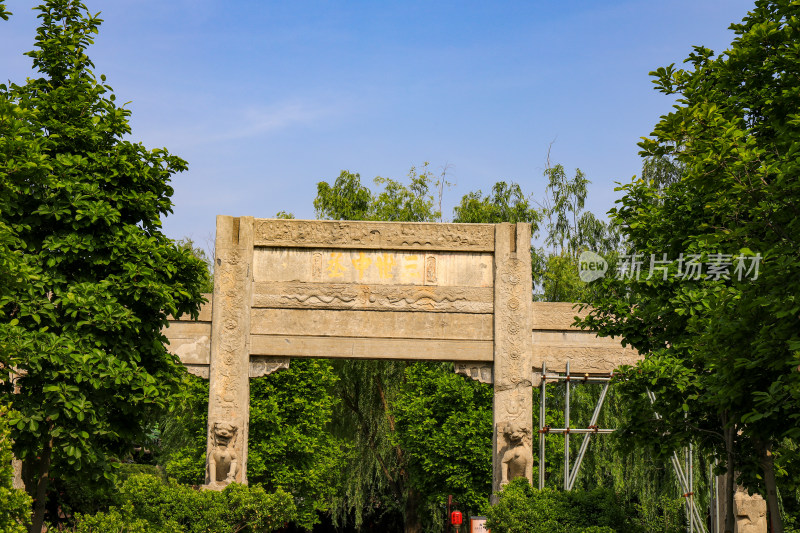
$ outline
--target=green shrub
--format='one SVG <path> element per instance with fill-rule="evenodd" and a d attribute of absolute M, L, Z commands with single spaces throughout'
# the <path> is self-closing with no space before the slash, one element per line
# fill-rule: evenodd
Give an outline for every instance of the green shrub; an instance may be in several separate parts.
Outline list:
<path fill-rule="evenodd" d="M 121 507 L 111 507 L 108 512 L 78 516 L 75 532 L 80 533 L 192 533 L 267 532 L 276 530 L 296 517 L 297 512 L 292 496 L 281 490 L 271 494 L 259 486 L 249 487 L 233 483 L 221 492 L 196 490 L 173 481 L 167 482 L 151 475 L 139 474 L 129 477 L 123 484 L 120 493 Z"/>
<path fill-rule="evenodd" d="M 548 489 L 541 490 L 533 489 L 525 479 L 517 479 L 508 484 L 500 495 L 498 503 L 487 512 L 487 527 L 494 533 L 609 533 L 618 532 L 633 533 L 641 530 L 629 519 L 635 514 L 632 508 L 621 500 L 619 496 L 612 491 L 600 488 L 588 491 L 578 491 L 564 492 Z"/>

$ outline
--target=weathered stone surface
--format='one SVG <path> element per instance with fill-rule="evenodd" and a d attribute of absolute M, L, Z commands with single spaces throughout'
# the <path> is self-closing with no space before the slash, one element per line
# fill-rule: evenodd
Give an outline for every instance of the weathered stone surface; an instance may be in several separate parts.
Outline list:
<path fill-rule="evenodd" d="M 17 459 L 12 458 L 12 470 L 13 474 L 12 479 L 12 488 L 21 490 L 25 490 L 25 485 L 22 479 L 22 461 Z"/>
<path fill-rule="evenodd" d="M 455 312 L 466 313 L 491 313 L 493 308 L 493 292 L 491 288 L 463 287 L 358 285 L 354 284 L 322 284 L 290 282 L 286 283 L 272 283 L 263 282 L 254 284 L 253 307 L 315 309 L 345 309 L 387 311 Z"/>
<path fill-rule="evenodd" d="M 500 224 L 495 226 L 495 239 L 494 326 L 494 388 L 493 491 L 501 491 L 505 473 L 507 478 L 509 453 L 514 456 L 515 472 L 524 463 L 525 476 L 532 482 L 530 467 L 533 461 L 531 453 L 532 417 L 532 390 L 531 386 L 532 350 L 530 331 L 531 299 L 530 226 L 526 224 Z M 509 428 L 513 428 L 512 433 L 520 438 L 505 438 Z"/>
<path fill-rule="evenodd" d="M 210 375 L 210 365 L 202 365 L 184 364 L 184 366 L 189 373 L 193 375 L 197 376 L 203 379 L 209 379 Z"/>
<path fill-rule="evenodd" d="M 249 377 L 253 378 L 265 376 L 282 369 L 288 369 L 290 364 L 290 359 L 288 358 L 251 356 L 250 363 Z"/>
<path fill-rule="evenodd" d="M 232 481 L 246 484 L 247 444 L 249 415 L 250 319 L 250 310 L 252 279 L 253 217 L 236 218 L 225 216 L 218 216 L 215 248 L 216 262 L 212 317 L 209 414 L 208 419 L 209 428 L 206 484 L 218 488 Z M 224 479 L 215 478 L 213 458 L 220 445 L 214 438 L 214 427 L 234 428 L 235 436 L 225 447 L 226 456 L 235 458 L 235 469 L 229 470 Z M 217 463 L 216 474 L 220 470 Z"/>
<path fill-rule="evenodd" d="M 484 253 L 460 253 L 370 250 L 273 248 L 257 248 L 254 252 L 254 281 L 320 283 L 388 285 L 420 285 L 492 287 L 492 255 Z"/>
<path fill-rule="evenodd" d="M 184 315 L 179 319 L 170 318 L 169 326 L 163 330 L 163 334 L 168 338 L 169 344 L 167 348 L 169 352 L 177 355 L 191 373 L 208 379 L 208 367 L 210 363 L 211 343 L 211 324 L 212 294 L 204 294 L 207 302 L 201 306 L 200 314 L 197 321 L 193 321 L 190 316 Z"/>
<path fill-rule="evenodd" d="M 255 221 L 255 246 L 368 249 L 394 250 L 399 249 L 426 250 L 489 251 L 494 250 L 494 225 L 488 224 L 387 223 L 383 222 L 286 220 L 259 219 Z"/>
<path fill-rule="evenodd" d="M 207 327 L 208 332 L 200 333 L 193 337 L 170 338 L 169 351 L 178 356 L 181 361 L 185 364 L 202 365 L 208 365 L 210 362 L 210 352 L 211 348 L 210 331 L 210 323 Z"/>
<path fill-rule="evenodd" d="M 381 312 L 341 310 L 277 309 L 253 309 L 251 316 L 251 334 L 296 335 L 379 338 L 403 338 L 485 340 L 491 341 L 493 336 L 493 323 L 491 314 L 400 312 Z"/>
<path fill-rule="evenodd" d="M 760 494 L 749 495 L 745 489 L 739 486 L 734 496 L 734 511 L 736 523 L 735 522 L 734 533 L 767 533 L 768 529 L 767 516 L 767 503 Z"/>
<path fill-rule="evenodd" d="M 584 317 L 589 313 L 586 311 L 578 311 L 576 304 L 569 302 L 533 302 L 531 312 L 531 328 L 534 330 L 553 330 L 560 331 L 571 330 L 580 331 L 580 329 L 572 325 L 576 316 Z"/>
<path fill-rule="evenodd" d="M 455 360 L 492 361 L 492 341 L 421 339 L 361 338 L 314 336 L 293 336 L 251 335 L 251 354 L 256 355 L 293 357 L 313 357 L 367 359 L 424 360 L 438 360 L 451 361 Z"/>

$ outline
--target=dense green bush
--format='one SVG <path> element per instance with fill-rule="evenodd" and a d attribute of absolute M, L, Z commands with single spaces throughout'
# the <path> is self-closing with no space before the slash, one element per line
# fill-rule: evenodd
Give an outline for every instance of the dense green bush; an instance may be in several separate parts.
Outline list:
<path fill-rule="evenodd" d="M 292 496 L 281 490 L 269 494 L 260 486 L 250 487 L 232 483 L 222 492 L 196 490 L 173 481 L 165 482 L 155 476 L 140 474 L 132 476 L 125 481 L 120 490 L 120 506 L 94 515 L 79 515 L 75 529 L 77 533 L 197 533 L 267 532 L 276 530 L 296 518 L 297 511 Z"/>
<path fill-rule="evenodd" d="M 501 492 L 498 504 L 488 511 L 487 525 L 493 533 L 611 533 L 615 532 L 636 533 L 643 531 L 629 519 L 635 515 L 633 508 L 612 491 L 600 488 L 588 491 L 578 491 L 562 492 L 549 489 L 541 490 L 533 489 L 525 479 L 516 479 Z"/>

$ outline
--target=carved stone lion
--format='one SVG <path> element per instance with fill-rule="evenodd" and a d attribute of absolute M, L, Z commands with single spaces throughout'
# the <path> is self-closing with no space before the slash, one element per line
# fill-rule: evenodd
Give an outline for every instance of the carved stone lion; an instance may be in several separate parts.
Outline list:
<path fill-rule="evenodd" d="M 506 485 L 509 481 L 518 477 L 524 477 L 529 480 L 532 478 L 532 453 L 525 441 L 529 433 L 529 429 L 516 422 L 506 423 L 503 429 L 503 433 L 508 443 L 508 446 L 502 457 L 501 468 L 501 486 Z"/>
<path fill-rule="evenodd" d="M 211 429 L 211 437 L 213 445 L 208 461 L 207 474 L 207 482 L 210 487 L 223 487 L 230 483 L 235 481 L 239 466 L 239 462 L 235 449 L 238 428 L 232 424 L 221 422 L 215 422 Z"/>

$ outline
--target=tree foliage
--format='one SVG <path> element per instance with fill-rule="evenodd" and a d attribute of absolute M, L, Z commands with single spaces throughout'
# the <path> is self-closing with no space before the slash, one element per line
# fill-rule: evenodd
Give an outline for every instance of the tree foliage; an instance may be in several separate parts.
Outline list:
<path fill-rule="evenodd" d="M 492 487 L 492 407 L 493 389 L 491 385 L 471 380 L 454 373 L 453 363 L 414 363 L 406 368 L 404 386 L 393 405 L 397 431 L 393 436 L 408 457 L 409 483 L 421 494 L 425 520 L 429 530 L 441 530 L 442 506 L 447 502 L 447 495 L 452 494 L 464 512 L 479 514 L 485 510 Z"/>
<path fill-rule="evenodd" d="M 592 302 L 596 309 L 584 324 L 606 335 L 618 335 L 647 356 L 638 366 L 624 372 L 622 387 L 636 413 L 626 432 L 663 454 L 693 439 L 722 460 L 732 478 L 734 470 L 740 472 L 740 481 L 752 491 L 761 491 L 767 498 L 774 531 L 780 531 L 776 484 L 785 473 L 775 469 L 774 454 L 785 442 L 800 439 L 800 351 L 799 218 L 797 213 L 800 136 L 800 62 L 798 2 L 759 0 L 741 23 L 730 26 L 736 36 L 729 50 L 717 57 L 705 47 L 696 47 L 686 60 L 690 69 L 660 68 L 652 73 L 658 91 L 678 97 L 677 106 L 657 124 L 651 136 L 640 144 L 643 156 L 666 159 L 681 172 L 678 180 L 666 185 L 638 179 L 623 188 L 625 195 L 613 213 L 632 249 L 648 258 L 665 254 L 672 260 L 665 280 L 659 272 L 646 281 L 605 279 Z M 728 263 L 726 276 L 677 277 L 683 259 L 691 254 L 706 263 Z M 751 258 L 757 254 L 762 258 L 758 276 L 737 274 L 735 257 Z M 656 394 L 655 409 L 664 416 L 659 422 L 643 413 L 650 410 L 647 389 Z M 732 527 L 733 516 L 728 514 L 726 528 Z"/>
<path fill-rule="evenodd" d="M 0 531 L 7 533 L 24 533 L 30 520 L 30 498 L 24 491 L 14 488 L 12 484 L 13 473 L 12 468 L 11 439 L 8 424 L 9 417 L 13 415 L 8 405 L 0 404 Z"/>
<path fill-rule="evenodd" d="M 337 399 L 331 394 L 337 380 L 328 361 L 320 359 L 296 359 L 291 362 L 291 367 L 251 381 L 251 403 L 248 456 L 248 479 L 251 484 L 263 486 L 267 491 L 284 490 L 294 496 L 297 508 L 296 524 L 309 529 L 319 520 L 317 512 L 328 510 L 336 486 L 335 481 L 344 466 L 342 444 L 328 431 Z"/>
<path fill-rule="evenodd" d="M 180 374 L 177 360 L 166 351 L 161 330 L 170 315 L 198 312 L 203 264 L 162 235 L 160 217 L 171 212 L 169 176 L 186 169 L 186 162 L 162 149 L 151 150 L 122 138 L 131 133 L 128 123 L 130 111 L 117 106 L 103 75 L 97 80 L 86 52 L 101 21 L 76 0 L 53 0 L 38 7 L 41 21 L 34 50 L 28 53 L 39 76 L 21 84 L 0 85 L 0 218 L 4 243 L 11 254 L 2 260 L 14 279 L 0 288 L 0 361 L 4 374 L 0 379 L 4 392 L 9 393 L 11 368 L 20 375 L 11 426 L 15 453 L 27 463 L 28 486 L 36 489 L 37 511 L 32 528 L 41 523 L 48 478 L 80 475 L 86 484 L 110 476 L 113 460 L 140 438 L 153 415 L 166 406 Z"/>

